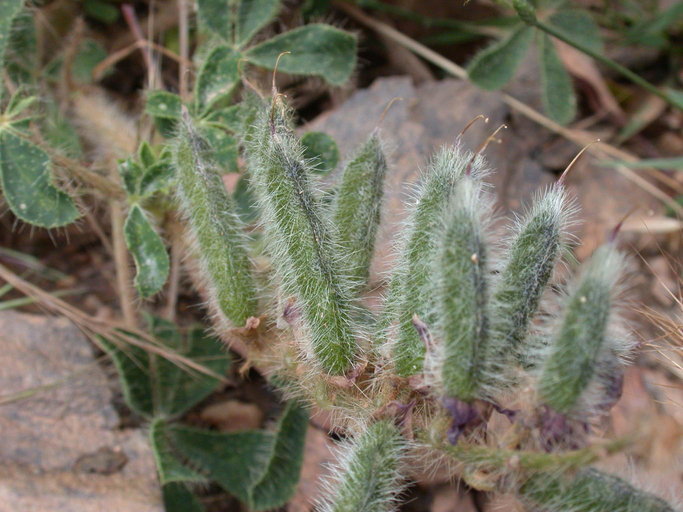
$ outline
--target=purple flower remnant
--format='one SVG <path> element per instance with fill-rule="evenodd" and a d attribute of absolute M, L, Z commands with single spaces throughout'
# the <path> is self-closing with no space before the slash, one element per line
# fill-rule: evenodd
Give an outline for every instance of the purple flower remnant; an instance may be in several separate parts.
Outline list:
<path fill-rule="evenodd" d="M 604 390 L 604 400 L 601 405 L 604 409 L 605 413 L 612 409 L 622 396 L 624 380 L 624 371 L 620 368 L 615 368 L 614 373 L 610 374 L 607 379 Z"/>
<path fill-rule="evenodd" d="M 442 399 L 442 404 L 452 417 L 452 422 L 447 434 L 447 438 L 450 444 L 455 445 L 461 435 L 465 432 L 467 428 L 475 425 L 481 422 L 481 416 L 475 407 L 471 404 L 452 397 L 446 397 Z"/>
<path fill-rule="evenodd" d="M 589 433 L 589 425 L 585 422 L 578 422 L 570 420 L 566 415 L 558 412 L 547 406 L 543 406 L 540 418 L 540 428 L 541 442 L 544 449 L 549 452 L 560 445 L 569 449 L 576 449 L 580 448 L 577 430 L 580 428 L 583 434 Z"/>
<path fill-rule="evenodd" d="M 513 424 L 518 414 L 518 411 L 502 407 L 496 403 L 490 402 L 493 407 L 495 411 L 507 417 L 508 420 Z"/>

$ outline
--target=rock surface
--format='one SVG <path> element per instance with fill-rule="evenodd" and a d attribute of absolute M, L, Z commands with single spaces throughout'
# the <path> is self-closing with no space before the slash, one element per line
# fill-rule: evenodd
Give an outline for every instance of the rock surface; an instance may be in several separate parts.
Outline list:
<path fill-rule="evenodd" d="M 99 512 L 105 510 L 121 512 L 161 512 L 163 508 L 152 454 L 144 432 L 137 429 L 119 430 L 119 417 L 112 405 L 112 395 L 105 374 L 94 357 L 91 344 L 75 326 L 63 318 L 53 318 L 7 311 L 0 313 L 0 343 L 2 347 L 0 367 L 0 430 L 4 438 L 0 446 L 0 512 L 75 512 Z"/>

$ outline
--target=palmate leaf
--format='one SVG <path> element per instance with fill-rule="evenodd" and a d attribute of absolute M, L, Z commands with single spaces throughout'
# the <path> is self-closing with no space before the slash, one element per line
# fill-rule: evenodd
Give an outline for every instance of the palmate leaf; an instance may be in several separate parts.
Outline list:
<path fill-rule="evenodd" d="M 539 33 L 538 45 L 542 98 L 544 109 L 550 118 L 561 124 L 566 124 L 573 120 L 576 114 L 576 99 L 570 76 L 559 57 L 551 38 L 544 33 Z"/>
<path fill-rule="evenodd" d="M 195 90 L 195 97 L 200 111 L 208 111 L 217 102 L 230 97 L 239 81 L 238 65 L 240 54 L 228 46 L 218 46 L 211 51 L 205 59 L 197 79 Z"/>
<path fill-rule="evenodd" d="M 121 348 L 106 340 L 102 340 L 103 346 L 113 359 L 118 371 L 127 405 L 134 411 L 145 418 L 162 418 L 178 416 L 185 412 L 207 396 L 220 384 L 219 380 L 207 374 L 194 371 L 190 373 L 173 362 L 160 356 L 152 355 L 140 348 L 131 345 Z M 230 359 L 219 340 L 208 335 L 201 327 L 191 328 L 184 341 L 174 324 L 156 317 L 148 317 L 149 327 L 155 337 L 167 347 L 200 364 L 219 375 L 224 374 L 229 366 Z"/>
<path fill-rule="evenodd" d="M 319 76 L 333 85 L 341 85 L 348 80 L 355 67 L 356 62 L 357 44 L 355 36 L 349 33 L 324 24 L 310 24 L 279 35 L 255 46 L 245 52 L 245 57 L 253 64 L 270 69 L 274 68 L 280 54 L 284 52 L 292 52 L 280 60 L 278 68 L 282 72 L 294 74 Z"/>
<path fill-rule="evenodd" d="M 210 30 L 226 42 L 238 47 L 248 43 L 257 32 L 276 17 L 280 8 L 280 0 L 239 0 L 235 1 L 225 0 L 198 0 L 199 20 Z"/>
<path fill-rule="evenodd" d="M 339 161 L 339 149 L 334 139 L 326 133 L 320 132 L 308 132 L 302 136 L 301 141 L 304 151 L 304 156 L 312 161 L 314 172 L 321 174 L 326 174 L 335 169 Z"/>
<path fill-rule="evenodd" d="M 480 87 L 487 90 L 494 90 L 503 87 L 513 76 L 518 66 L 524 57 L 534 36 L 534 29 L 522 23 L 506 37 L 481 51 L 471 60 L 467 68 L 470 80 Z"/>
<path fill-rule="evenodd" d="M 283 505 L 290 499 L 298 482 L 302 462 L 304 441 L 308 423 L 308 413 L 299 405 L 290 401 L 282 414 L 274 431 L 255 430 L 229 433 L 222 433 L 178 425 L 169 425 L 158 421 L 152 428 L 157 461 L 161 461 L 161 473 L 162 483 L 179 481 L 184 471 L 190 481 L 195 481 L 201 476 L 214 481 L 254 510 L 269 510 Z M 180 458 L 195 469 L 182 469 Z"/>
<path fill-rule="evenodd" d="M 588 47 L 599 54 L 603 51 L 603 44 L 599 27 L 589 12 L 579 9 L 560 9 L 551 15 L 548 19 L 549 23 L 571 40 L 575 40 Z"/>
<path fill-rule="evenodd" d="M 135 286 L 143 299 L 149 297 L 160 291 L 167 280 L 170 266 L 170 260 L 163 241 L 148 219 L 139 205 L 132 205 L 124 225 L 124 232 L 126 244 L 134 259 L 137 271 L 134 282 Z"/>
<path fill-rule="evenodd" d="M 14 214 L 21 220 L 40 227 L 51 228 L 67 225 L 79 217 L 79 212 L 71 198 L 52 184 L 50 156 L 36 145 L 7 130 L 2 130 L 0 134 L 0 183 L 7 203 Z"/>

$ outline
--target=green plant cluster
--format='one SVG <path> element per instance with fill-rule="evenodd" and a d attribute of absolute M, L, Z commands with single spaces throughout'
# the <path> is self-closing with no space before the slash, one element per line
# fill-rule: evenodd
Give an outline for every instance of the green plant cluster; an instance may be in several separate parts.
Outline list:
<path fill-rule="evenodd" d="M 411 202 L 381 307 L 369 306 L 374 283 L 369 278 L 382 209 L 384 181 L 389 169 L 379 129 L 371 133 L 341 168 L 336 182 L 324 184 L 319 175 L 337 168 L 339 152 L 333 140 L 319 132 L 298 136 L 295 134 L 293 116 L 282 95 L 265 98 L 244 88 L 241 64 L 318 77 L 336 86 L 346 81 L 355 67 L 356 40 L 351 34 L 324 24 L 306 25 L 266 39 L 264 31 L 282 7 L 280 1 L 198 1 L 199 28 L 206 41 L 196 52 L 197 74 L 191 99 L 163 90 L 148 92 L 144 112 L 164 138 L 159 145 L 143 142 L 113 170 L 120 187 L 113 187 L 112 198 L 127 206 L 123 235 L 136 265 L 135 286 L 141 299 L 157 295 L 172 271 L 163 231 L 168 217 L 179 214 L 193 279 L 212 313 L 215 331 L 228 345 L 240 346 L 248 364 L 255 366 L 288 401 L 273 427 L 226 434 L 184 425 L 177 420 L 220 386 L 230 363 L 223 344 L 204 329 L 191 327 L 184 335 L 174 323 L 146 316 L 146 329 L 161 344 L 159 353 L 100 340 L 116 364 L 129 407 L 150 425 L 150 438 L 168 511 L 198 512 L 204 509 L 192 486 L 214 482 L 255 511 L 282 507 L 293 496 L 301 466 L 309 409 L 328 411 L 332 427 L 346 438 L 320 504 L 322 511 L 392 511 L 400 503 L 401 492 L 418 471 L 440 470 L 461 478 L 473 488 L 515 494 L 533 510 L 592 512 L 672 511 L 673 507 L 619 479 L 588 467 L 605 454 L 622 448 L 622 442 L 591 444 L 591 428 L 613 404 L 620 390 L 622 365 L 632 346 L 619 318 L 619 285 L 626 264 L 612 239 L 567 283 L 557 283 L 553 274 L 568 252 L 569 228 L 576 213 L 562 180 L 538 195 L 525 213 L 505 227 L 505 243 L 494 242 L 501 235 L 493 225 L 493 196 L 483 155 L 467 150 L 460 139 L 434 154 Z M 79 198 L 68 186 L 57 186 L 52 171 L 71 170 L 103 190 L 114 183 L 106 170 L 89 168 L 73 129 L 50 108 L 36 109 L 36 72 L 30 73 L 4 48 L 19 40 L 31 41 L 31 21 L 19 0 L 0 0 L 0 54 L 13 87 L 6 92 L 0 121 L 0 181 L 6 203 L 18 219 L 42 227 L 65 226 L 80 217 Z M 518 25 L 507 42 L 475 59 L 469 72 L 476 77 L 477 65 L 510 74 L 532 37 L 535 12 L 516 4 L 524 25 Z M 88 44 L 69 65 L 86 81 L 98 53 Z M 551 45 L 543 47 L 547 80 L 560 75 Z M 106 2 L 87 2 L 92 15 L 107 17 Z M 240 171 L 235 190 L 225 189 L 223 174 Z M 66 59 L 51 63 L 54 73 L 66 66 Z"/>
<path fill-rule="evenodd" d="M 340 461 L 321 506 L 327 511 L 390 510 L 419 460 L 451 460 L 457 474 L 474 487 L 517 493 L 526 504 L 551 510 L 635 510 L 633 503 L 648 504 L 643 510 L 673 510 L 668 504 L 605 474 L 589 486 L 579 469 L 597 457 L 587 438 L 592 424 L 613 405 L 620 388 L 621 365 L 632 347 L 618 317 L 619 287 L 625 264 L 612 239 L 599 248 L 561 296 L 552 296 L 553 271 L 568 250 L 568 230 L 575 212 L 562 180 L 539 194 L 526 213 L 509 226 L 505 244 L 496 248 L 492 224 L 494 199 L 486 182 L 487 170 L 484 158 L 457 145 L 440 149 L 433 158 L 408 213 L 382 309 L 369 311 L 363 300 L 371 285 L 368 279 L 387 165 L 377 131 L 350 158 L 331 190 L 322 192 L 300 139 L 294 134 L 291 114 L 281 95 L 276 95 L 269 101 L 251 98 L 255 121 L 245 137 L 247 172 L 263 237 L 258 247 L 268 259 L 268 268 L 246 274 L 259 301 L 249 315 L 260 320 L 256 330 L 269 341 L 249 344 L 249 359 L 288 395 L 333 414 L 335 425 L 350 436 L 340 448 Z M 187 119 L 178 137 L 175 154 L 176 166 L 184 168 L 196 148 L 202 147 Z M 208 159 L 194 164 L 195 173 L 182 172 L 180 189 L 192 187 L 212 165 Z M 196 251 L 212 269 L 224 260 L 196 235 Z M 495 432 L 486 427 L 498 413 L 510 418 L 509 431 Z M 185 216 L 202 215 L 204 198 L 196 205 L 184 200 Z M 228 341 L 241 324 L 220 324 Z M 245 248 L 241 234 L 227 243 Z M 220 306 L 227 319 L 239 313 Z M 221 209 L 235 208 L 223 200 Z"/>

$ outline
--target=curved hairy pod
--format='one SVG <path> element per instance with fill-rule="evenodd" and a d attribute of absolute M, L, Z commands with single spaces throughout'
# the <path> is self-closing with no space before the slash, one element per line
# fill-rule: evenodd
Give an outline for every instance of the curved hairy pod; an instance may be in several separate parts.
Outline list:
<path fill-rule="evenodd" d="M 192 234 L 197 243 L 202 272 L 206 276 L 211 300 L 222 319 L 232 326 L 242 326 L 250 316 L 256 316 L 257 303 L 251 265 L 246 248 L 246 239 L 242 224 L 237 216 L 232 198 L 227 194 L 220 176 L 211 159 L 207 144 L 196 131 L 186 114 L 179 126 L 174 156 L 178 180 L 178 195 L 182 210 L 188 219 Z"/>
<path fill-rule="evenodd" d="M 622 273 L 624 262 L 623 257 L 611 243 L 599 247 L 591 258 L 566 302 L 562 319 L 552 337 L 548 355 L 542 364 L 538 385 L 539 398 L 545 404 L 561 414 L 573 412 L 596 375 L 598 362 L 605 351 L 613 350 L 609 343 L 608 326 L 614 305 L 615 287 Z M 607 357 L 616 357 L 606 353 Z"/>
<path fill-rule="evenodd" d="M 530 323 L 540 304 L 543 293 L 552 275 L 565 244 L 566 230 L 572 211 L 567 199 L 564 185 L 557 183 L 535 201 L 532 207 L 518 225 L 507 250 L 507 257 L 493 294 L 491 336 L 496 340 L 495 347 L 505 353 L 516 352 L 522 360 L 530 348 L 527 343 Z"/>
<path fill-rule="evenodd" d="M 355 156 L 345 167 L 340 185 L 336 195 L 333 207 L 333 219 L 339 233 L 340 242 L 347 252 L 349 274 L 361 287 L 367 284 L 369 268 L 375 245 L 377 229 L 379 225 L 387 163 L 378 134 L 374 132 L 367 141 L 360 147 Z"/>
<path fill-rule="evenodd" d="M 438 343 L 434 349 L 435 355 L 434 369 L 444 395 L 468 402 L 479 396 L 485 355 L 489 338 L 489 325 L 487 300 L 489 272 L 485 239 L 485 224 L 482 213 L 487 211 L 487 198 L 483 198 L 482 183 L 466 177 L 459 186 L 451 206 L 444 219 L 444 226 L 439 234 L 433 268 L 435 315 L 437 319 L 435 332 Z"/>
<path fill-rule="evenodd" d="M 301 311 L 301 321 L 305 334 L 307 355 L 328 374 L 341 375 L 349 369 L 358 351 L 355 327 L 352 318 L 351 282 L 341 271 L 343 253 L 335 242 L 331 223 L 324 217 L 321 205 L 312 188 L 309 163 L 304 159 L 301 144 L 290 129 L 288 113 L 276 97 L 271 111 L 261 115 L 247 144 L 252 186 L 255 190 L 262 215 L 267 248 L 284 293 L 296 298 L 296 307 Z"/>
<path fill-rule="evenodd" d="M 589 468 L 581 471 L 572 478 L 554 475 L 538 474 L 526 482 L 520 489 L 520 494 L 525 501 L 540 506 L 540 510 L 547 512 L 674 512 L 673 508 L 663 500 L 649 493 L 637 489 L 625 481 L 615 476 L 603 473 L 593 468 Z"/>
<path fill-rule="evenodd" d="M 400 469 L 406 449 L 406 442 L 395 425 L 388 420 L 376 422 L 339 450 L 340 461 L 333 474 L 333 481 L 327 486 L 325 499 L 321 507 L 321 512 L 386 512 L 394 509 L 398 502 L 398 496 L 403 488 L 403 484 Z"/>
<path fill-rule="evenodd" d="M 413 324 L 413 317 L 417 314 L 428 326 L 433 324 L 433 304 L 431 294 L 431 264 L 436 244 L 436 233 L 453 196 L 467 168 L 471 163 L 473 179 L 481 173 L 485 161 L 479 156 L 473 159 L 473 155 L 456 146 L 441 149 L 432 161 L 424 182 L 418 191 L 416 203 L 412 206 L 405 228 L 397 265 L 390 283 L 381 325 L 389 336 L 395 371 L 398 375 L 406 377 L 421 372 L 423 368 L 425 348 Z"/>

